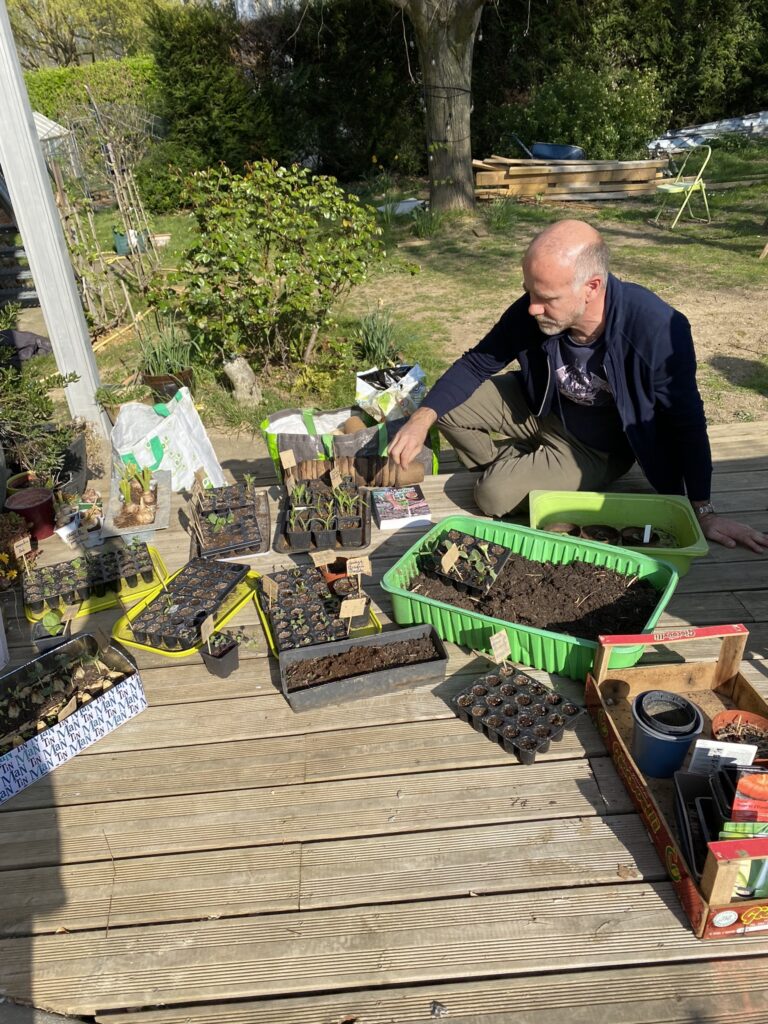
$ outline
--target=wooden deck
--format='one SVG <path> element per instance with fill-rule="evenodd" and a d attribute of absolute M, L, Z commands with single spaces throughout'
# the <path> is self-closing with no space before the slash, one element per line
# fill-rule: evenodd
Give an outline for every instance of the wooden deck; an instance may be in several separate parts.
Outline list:
<path fill-rule="evenodd" d="M 487 1022 L 594 1024 L 711 1024 L 728 1021 L 763 1024 L 768 1020 L 768 934 L 706 944 L 693 937 L 669 883 L 596 732 L 588 720 L 529 768 L 521 766 L 454 717 L 445 700 L 485 664 L 452 646 L 447 683 L 435 694 L 429 688 L 295 715 L 275 687 L 276 673 L 252 607 L 237 619 L 261 638 L 259 650 L 243 652 L 239 672 L 223 682 L 208 675 L 199 659 L 175 660 L 137 655 L 150 708 L 0 808 L 0 996 L 110 1024 L 424 1024 L 439 1018 L 467 1024 Z M 716 547 L 682 579 L 662 624 L 744 622 L 751 629 L 743 671 L 764 688 L 768 639 L 768 557 Z M 768 528 L 768 432 L 764 423 L 713 428 L 716 506 L 760 528 Z M 472 476 L 449 471 L 424 486 L 436 518 L 472 507 Z M 415 537 L 375 533 L 370 548 L 376 577 L 369 588 L 386 622 L 389 605 L 377 582 Z M 178 524 L 177 499 L 170 529 L 158 533 L 156 543 L 171 570 L 187 561 L 188 539 Z M 28 627 L 7 593 L 2 601 L 15 663 L 28 656 Z M 247 445 L 231 441 L 218 454 L 229 471 L 248 469 Z M 252 560 L 260 572 L 286 561 L 273 553 Z M 716 647 L 705 644 L 684 651 L 689 658 L 712 658 Z M 56 538 L 48 543 L 51 559 L 65 556 Z M 104 612 L 94 622 L 108 628 L 114 614 Z"/>

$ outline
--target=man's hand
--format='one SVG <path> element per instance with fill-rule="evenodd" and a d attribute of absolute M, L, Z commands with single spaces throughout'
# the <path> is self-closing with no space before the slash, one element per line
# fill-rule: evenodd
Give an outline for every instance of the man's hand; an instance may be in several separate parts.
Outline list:
<path fill-rule="evenodd" d="M 768 534 L 760 532 L 747 525 L 731 519 L 711 513 L 699 519 L 699 523 L 705 537 L 709 540 L 717 542 L 729 548 L 735 548 L 738 544 L 759 553 L 768 552 Z"/>
<path fill-rule="evenodd" d="M 420 452 L 426 440 L 429 429 L 437 420 L 437 414 L 430 408 L 423 406 L 413 413 L 388 446 L 388 454 L 401 468 L 406 468 Z"/>

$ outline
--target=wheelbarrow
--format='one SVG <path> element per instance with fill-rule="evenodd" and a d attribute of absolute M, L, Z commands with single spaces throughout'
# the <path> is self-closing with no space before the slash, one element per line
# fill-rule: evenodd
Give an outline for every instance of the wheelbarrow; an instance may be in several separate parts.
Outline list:
<path fill-rule="evenodd" d="M 529 159 L 540 160 L 586 160 L 584 150 L 580 147 L 573 145 L 534 142 L 529 149 L 516 134 L 510 132 L 510 137 L 515 141 Z"/>

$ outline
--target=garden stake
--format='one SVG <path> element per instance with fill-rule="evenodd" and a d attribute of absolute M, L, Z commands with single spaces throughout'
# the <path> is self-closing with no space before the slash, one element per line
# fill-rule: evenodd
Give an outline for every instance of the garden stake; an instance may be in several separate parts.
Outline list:
<path fill-rule="evenodd" d="M 644 545 L 648 543 L 651 537 L 652 525 L 647 523 L 644 527 L 643 538 L 642 542 Z"/>

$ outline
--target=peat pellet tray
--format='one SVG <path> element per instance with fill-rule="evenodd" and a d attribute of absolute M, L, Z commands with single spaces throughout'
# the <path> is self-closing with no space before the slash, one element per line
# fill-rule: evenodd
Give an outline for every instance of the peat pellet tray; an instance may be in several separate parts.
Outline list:
<path fill-rule="evenodd" d="M 506 752 L 515 755 L 522 764 L 533 764 L 538 754 L 546 752 L 551 744 L 560 740 L 566 728 L 572 728 L 579 717 L 585 710 L 550 688 L 508 665 L 502 664 L 494 671 L 480 676 L 452 699 L 456 714 L 490 739 L 500 744 Z"/>
<path fill-rule="evenodd" d="M 267 492 L 263 490 L 249 490 L 244 484 L 233 484 L 218 488 L 196 489 L 189 507 L 190 524 L 192 528 L 190 557 L 229 559 L 262 553 L 269 550 L 271 545 L 269 504 Z"/>
<path fill-rule="evenodd" d="M 266 577 L 260 577 L 256 583 L 256 605 L 272 655 L 278 656 L 280 652 L 300 648 L 311 648 L 335 641 L 364 636 L 380 632 L 381 624 L 372 609 L 368 597 L 364 612 L 352 619 L 340 619 L 338 615 L 343 599 L 357 596 L 343 591 L 352 586 L 352 579 L 345 576 L 329 582 L 316 567 L 302 566 L 280 570 Z M 270 601 L 264 591 L 264 579 L 271 580 L 277 589 L 277 597 Z"/>
<path fill-rule="evenodd" d="M 419 625 L 355 639 L 350 639 L 281 652 L 279 656 L 280 686 L 293 711 L 308 710 L 323 706 L 395 692 L 402 692 L 424 685 L 435 686 L 445 679 L 448 653 L 433 626 Z M 332 664 L 351 653 L 360 666 L 353 675 L 293 688 L 289 679 L 305 663 L 328 659 Z M 431 646 L 434 656 L 405 664 L 398 664 L 399 649 L 425 642 Z M 376 669 L 365 666 L 366 652 L 385 649 L 390 654 L 391 660 L 387 667 Z M 354 717 L 350 717 L 350 724 L 354 724 Z"/>
<path fill-rule="evenodd" d="M 257 574 L 250 572 L 248 566 L 199 558 L 191 561 L 117 621 L 112 632 L 113 637 L 130 646 L 175 657 L 183 657 L 196 652 L 202 644 L 201 625 L 211 616 L 215 629 L 221 628 L 253 595 Z"/>
<path fill-rule="evenodd" d="M 115 606 L 120 602 L 139 600 L 153 590 L 167 575 L 165 564 L 156 549 L 141 542 L 131 546 L 114 548 L 99 554 L 83 554 L 71 560 L 34 568 L 23 575 L 24 611 L 29 622 L 37 622 L 44 616 L 46 608 L 59 611 L 68 605 L 78 605 L 76 616 L 88 615 Z"/>

